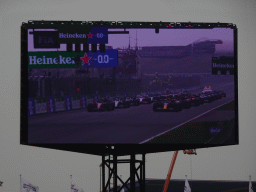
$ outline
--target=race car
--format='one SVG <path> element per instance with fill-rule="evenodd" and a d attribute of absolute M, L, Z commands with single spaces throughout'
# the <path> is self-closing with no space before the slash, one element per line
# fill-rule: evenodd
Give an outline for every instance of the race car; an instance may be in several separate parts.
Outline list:
<path fill-rule="evenodd" d="M 152 94 L 147 95 L 145 95 L 151 99 L 151 102 L 156 102 L 160 101 L 161 94 L 156 93 L 154 94 L 150 93 Z"/>
<path fill-rule="evenodd" d="M 115 108 L 129 108 L 130 106 L 130 101 L 126 101 L 126 99 L 117 97 L 113 99 L 115 106 Z"/>
<path fill-rule="evenodd" d="M 200 95 L 199 93 L 200 99 L 201 97 L 204 101 L 204 103 L 211 103 L 213 100 L 213 96 L 211 94 L 207 93 L 201 93 Z"/>
<path fill-rule="evenodd" d="M 222 98 L 222 96 L 218 93 L 215 91 L 213 91 L 210 93 L 213 98 L 213 100 L 217 100 Z"/>
<path fill-rule="evenodd" d="M 146 96 L 151 99 L 151 101 L 152 103 L 154 99 L 154 95 L 153 94 L 150 94 Z"/>
<path fill-rule="evenodd" d="M 89 103 L 87 107 L 87 111 L 89 112 L 98 111 L 111 111 L 115 109 L 115 103 L 110 101 L 111 100 L 105 99 L 101 99 L 95 103 Z"/>
<path fill-rule="evenodd" d="M 173 111 L 178 112 L 182 110 L 182 105 L 180 101 L 173 98 L 168 97 L 167 100 L 163 101 L 160 101 L 153 104 L 153 110 L 154 112 L 163 111 Z"/>
<path fill-rule="evenodd" d="M 211 87 L 209 86 L 208 88 L 206 85 L 202 92 L 203 93 L 208 93 L 213 91 Z"/>
<path fill-rule="evenodd" d="M 142 104 L 146 104 L 144 103 L 149 104 L 152 102 L 150 97 L 146 96 L 148 95 L 141 96 L 143 95 L 138 95 L 137 94 L 136 99 L 139 99 L 141 105 Z"/>
<path fill-rule="evenodd" d="M 180 96 L 180 100 L 182 100 L 183 104 L 183 108 L 187 109 L 191 108 L 192 104 L 191 105 L 192 102 L 188 94 L 181 94 Z"/>
<path fill-rule="evenodd" d="M 135 98 L 127 97 L 126 97 L 125 101 L 130 102 L 130 106 L 139 106 L 140 105 L 140 101 L 138 98 L 137 100 L 135 96 Z"/>
<path fill-rule="evenodd" d="M 222 99 L 223 95 L 217 91 L 215 91 L 213 92 L 217 95 L 217 99 Z"/>
<path fill-rule="evenodd" d="M 156 102 L 160 101 L 161 94 L 150 94 L 149 97 L 150 97 L 152 102 Z"/>
<path fill-rule="evenodd" d="M 159 97 L 159 101 L 167 101 L 167 95 L 162 95 Z"/>
<path fill-rule="evenodd" d="M 222 97 L 226 97 L 226 93 L 223 91 L 217 91 Z"/>
<path fill-rule="evenodd" d="M 199 106 L 204 103 L 204 100 L 197 95 L 195 94 L 191 94 L 193 95 L 189 95 L 189 96 L 191 100 L 191 105 L 194 106 Z"/>
<path fill-rule="evenodd" d="M 191 108 L 192 104 L 191 106 L 191 100 L 187 94 L 174 94 L 167 96 L 172 99 L 172 98 L 174 99 L 180 103 L 183 109 L 187 109 Z"/>

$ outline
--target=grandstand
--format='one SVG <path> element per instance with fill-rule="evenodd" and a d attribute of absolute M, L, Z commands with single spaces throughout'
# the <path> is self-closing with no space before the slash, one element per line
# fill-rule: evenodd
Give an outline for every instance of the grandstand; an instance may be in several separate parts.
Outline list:
<path fill-rule="evenodd" d="M 142 47 L 138 52 L 138 57 L 139 57 L 138 61 L 140 64 L 139 68 L 142 73 L 147 73 L 151 74 L 156 72 L 161 73 L 211 73 L 211 69 L 212 57 L 214 56 L 216 48 L 215 47 L 216 44 L 220 44 L 224 43 L 220 40 L 211 40 L 203 38 L 196 41 L 188 45 L 184 46 L 160 46 Z"/>

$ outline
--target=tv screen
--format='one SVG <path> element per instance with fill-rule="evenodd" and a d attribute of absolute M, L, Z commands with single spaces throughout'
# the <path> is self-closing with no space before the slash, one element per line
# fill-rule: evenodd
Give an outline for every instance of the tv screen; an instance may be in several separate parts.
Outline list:
<path fill-rule="evenodd" d="M 135 149 L 158 151 L 180 149 L 192 147 L 202 147 L 232 145 L 238 144 L 237 68 L 237 30 L 234 24 L 202 24 L 152 23 L 148 22 L 140 23 L 104 22 L 100 25 L 96 23 L 72 24 L 71 23 L 47 22 L 31 22 L 22 25 L 21 30 L 22 41 L 21 64 L 22 83 L 21 88 L 21 143 L 26 145 L 43 146 L 75 146 L 96 147 L 99 151 L 108 145 L 124 150 Z"/>

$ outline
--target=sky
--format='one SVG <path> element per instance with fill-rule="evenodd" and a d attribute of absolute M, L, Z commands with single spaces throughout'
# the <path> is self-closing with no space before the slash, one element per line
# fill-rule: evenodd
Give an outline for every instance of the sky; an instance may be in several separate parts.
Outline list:
<path fill-rule="evenodd" d="M 160 29 L 158 34 L 155 33 L 155 29 L 127 29 L 131 34 L 117 35 L 109 35 L 109 45 L 113 45 L 113 48 L 122 47 L 127 47 L 129 43 L 129 36 L 131 37 L 130 42 L 133 47 L 136 45 L 136 32 L 137 30 L 138 47 L 149 46 L 185 46 L 190 44 L 202 38 L 213 39 L 220 39 L 226 42 L 233 42 L 233 29 L 220 29 L 214 28 L 216 29 L 193 29 L 189 30 L 179 29 Z M 228 48 L 231 49 L 231 47 Z"/>
<path fill-rule="evenodd" d="M 252 181 L 256 181 L 256 155 L 255 148 L 256 144 L 255 113 L 256 104 L 254 95 L 256 89 L 255 64 L 256 56 L 255 52 L 256 48 L 255 36 L 256 30 L 256 23 L 255 16 L 256 2 L 251 0 L 228 0 L 224 1 L 198 0 L 193 1 L 185 0 L 132 0 L 128 1 L 120 0 L 111 0 L 107 1 L 97 0 L 82 1 L 60 0 L 55 1 L 45 0 L 27 0 L 23 1 L 13 0 L 0 2 L 0 78 L 0 88 L 1 92 L 0 103 L 0 127 L 1 131 L 0 138 L 0 181 L 4 182 L 0 190 L 6 192 L 18 192 L 20 185 L 20 174 L 34 185 L 39 186 L 40 192 L 47 192 L 51 191 L 58 192 L 70 191 L 70 174 L 83 191 L 99 191 L 101 157 L 85 154 L 20 145 L 20 111 L 20 27 L 22 23 L 31 20 L 44 20 L 105 21 L 121 21 L 184 22 L 212 22 L 235 23 L 238 28 L 238 61 L 239 141 L 239 145 L 201 149 L 197 149 L 197 156 L 188 156 L 179 151 L 172 175 L 172 179 L 185 179 L 186 174 L 190 180 L 192 168 L 192 179 L 205 180 L 237 180 L 248 181 L 250 174 Z M 146 178 L 165 179 L 172 159 L 173 152 L 166 152 L 146 155 Z M 128 178 L 129 170 L 128 165 L 120 165 L 118 173 L 123 179 Z"/>
<path fill-rule="evenodd" d="M 135 48 L 136 44 L 136 31 L 137 33 L 137 43 L 139 47 L 148 46 L 185 46 L 195 42 L 202 39 L 204 40 L 209 39 L 222 40 L 224 44 L 216 44 L 216 52 L 223 51 L 233 51 L 233 29 L 227 28 L 200 29 L 186 29 L 188 30 L 180 29 L 172 29 L 160 29 L 158 34 L 155 33 L 155 29 L 126 29 L 126 31 L 129 31 L 129 34 L 108 34 L 108 45 L 113 47 L 114 49 L 119 48 L 123 48 L 123 47 L 127 48 L 129 44 L 129 37 L 130 39 L 130 46 Z M 29 33 L 32 32 L 32 29 L 28 30 L 28 50 L 29 51 L 55 51 L 58 49 L 35 49 L 33 43 L 33 35 Z M 59 51 L 66 51 L 66 44 L 61 44 Z M 123 31 L 123 29 L 109 29 L 109 31 Z M 47 29 L 47 31 L 55 31 L 55 29 Z M 43 29 L 37 29 L 37 31 L 43 31 Z"/>

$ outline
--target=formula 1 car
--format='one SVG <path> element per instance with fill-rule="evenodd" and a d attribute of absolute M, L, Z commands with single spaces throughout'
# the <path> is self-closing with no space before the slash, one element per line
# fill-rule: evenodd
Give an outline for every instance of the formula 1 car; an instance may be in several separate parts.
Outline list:
<path fill-rule="evenodd" d="M 126 101 L 126 99 L 121 98 L 117 97 L 113 99 L 115 106 L 115 108 L 129 108 L 130 106 L 130 101 Z"/>
<path fill-rule="evenodd" d="M 167 101 L 167 97 L 169 96 L 166 95 L 162 95 L 159 97 L 159 101 Z"/>
<path fill-rule="evenodd" d="M 173 99 L 176 101 L 180 101 L 179 102 L 183 109 L 187 109 L 191 108 L 192 104 L 191 106 L 191 100 L 187 94 L 172 94 L 174 95 L 169 95 L 168 98 Z"/>
<path fill-rule="evenodd" d="M 191 100 L 191 105 L 194 106 L 198 106 L 204 103 L 204 99 L 202 98 L 198 95 L 194 94 L 192 95 L 190 94 L 189 96 Z"/>
<path fill-rule="evenodd" d="M 135 98 L 127 97 L 126 97 L 125 101 L 130 102 L 130 106 L 139 106 L 140 104 L 140 100 Z"/>
<path fill-rule="evenodd" d="M 210 86 L 208 87 L 206 86 L 203 90 L 201 94 L 200 93 L 200 97 L 204 98 L 204 102 L 210 103 L 218 99 L 220 97 L 215 93 L 217 92 L 214 92 Z"/>
<path fill-rule="evenodd" d="M 191 99 L 188 94 L 181 94 L 180 98 L 183 102 L 183 108 L 189 109 L 190 107 L 191 109 L 192 103 Z"/>
<path fill-rule="evenodd" d="M 96 102 L 98 103 L 89 103 L 87 107 L 87 111 L 89 112 L 98 111 L 111 111 L 115 109 L 115 103 L 110 101 L 111 100 L 106 99 L 102 99 L 98 101 Z"/>
<path fill-rule="evenodd" d="M 215 91 L 213 91 L 213 92 L 209 94 L 213 97 L 213 101 L 217 100 L 222 98 L 222 96 Z"/>
<path fill-rule="evenodd" d="M 203 89 L 202 93 L 209 93 L 213 91 L 211 87 L 209 86 L 208 88 L 207 86 Z"/>
<path fill-rule="evenodd" d="M 198 95 L 200 95 L 200 99 L 201 97 L 204 101 L 204 103 L 210 103 L 214 101 L 212 100 L 214 100 L 212 95 L 208 93 L 202 93 Z"/>
<path fill-rule="evenodd" d="M 151 102 L 156 102 L 160 101 L 161 94 L 150 94 L 145 96 L 149 97 L 151 100 Z"/>
<path fill-rule="evenodd" d="M 217 94 L 217 99 L 222 99 L 223 95 L 222 97 L 222 94 L 217 91 L 214 91 L 215 94 Z"/>
<path fill-rule="evenodd" d="M 136 98 L 137 99 L 139 99 L 141 105 L 142 104 L 146 104 L 144 103 L 148 104 L 152 103 L 151 98 L 146 95 L 142 96 L 141 95 L 137 95 Z"/>
<path fill-rule="evenodd" d="M 149 97 L 151 98 L 151 102 L 159 102 L 160 100 L 161 94 L 150 94 Z"/>
<path fill-rule="evenodd" d="M 157 112 L 158 111 L 173 111 L 178 112 L 182 110 L 182 103 L 180 101 L 173 98 L 168 97 L 167 100 L 163 101 L 160 101 L 153 104 L 153 111 Z"/>

